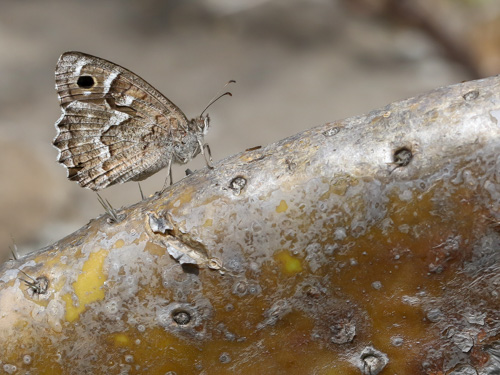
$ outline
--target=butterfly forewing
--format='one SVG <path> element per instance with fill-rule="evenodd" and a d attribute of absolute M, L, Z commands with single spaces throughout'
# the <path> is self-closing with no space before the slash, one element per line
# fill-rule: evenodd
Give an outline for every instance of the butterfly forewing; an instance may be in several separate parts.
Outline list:
<path fill-rule="evenodd" d="M 60 57 L 56 69 L 56 85 L 63 114 L 56 124 L 58 133 L 53 143 L 59 150 L 58 161 L 68 167 L 68 178 L 76 181 L 82 186 L 97 190 L 116 183 L 143 179 L 163 168 L 171 163 L 174 145 L 181 143 L 188 129 L 188 120 L 178 107 L 142 79 L 126 69 L 103 59 L 77 52 L 67 52 Z"/>

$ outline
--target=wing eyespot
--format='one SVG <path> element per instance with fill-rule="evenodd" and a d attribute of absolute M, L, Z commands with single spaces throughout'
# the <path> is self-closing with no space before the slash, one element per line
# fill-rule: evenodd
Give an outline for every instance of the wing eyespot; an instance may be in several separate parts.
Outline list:
<path fill-rule="evenodd" d="M 87 89 L 91 88 L 95 85 L 95 81 L 93 77 L 92 76 L 84 75 L 85 76 L 80 76 L 77 81 L 77 84 L 80 88 Z"/>

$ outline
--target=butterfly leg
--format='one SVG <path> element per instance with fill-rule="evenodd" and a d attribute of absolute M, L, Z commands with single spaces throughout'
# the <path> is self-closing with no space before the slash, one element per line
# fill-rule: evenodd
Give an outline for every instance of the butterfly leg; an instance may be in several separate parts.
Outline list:
<path fill-rule="evenodd" d="M 145 199 L 144 192 L 143 194 L 142 188 L 139 182 L 138 181 L 138 185 L 141 197 L 141 200 L 144 200 Z"/>
<path fill-rule="evenodd" d="M 211 153 L 211 150 L 208 144 L 207 143 L 203 144 L 202 145 L 200 141 L 201 154 L 202 153 L 205 159 L 207 167 L 210 169 L 213 169 L 213 161 Z M 208 154 L 208 159 L 207 157 Z"/>
<path fill-rule="evenodd" d="M 172 160 L 170 159 L 166 168 L 168 172 L 167 176 L 166 176 L 164 184 L 160 192 L 160 194 L 164 192 L 167 188 L 173 184 L 172 167 Z M 169 181 L 169 183 L 167 186 L 167 181 Z"/>

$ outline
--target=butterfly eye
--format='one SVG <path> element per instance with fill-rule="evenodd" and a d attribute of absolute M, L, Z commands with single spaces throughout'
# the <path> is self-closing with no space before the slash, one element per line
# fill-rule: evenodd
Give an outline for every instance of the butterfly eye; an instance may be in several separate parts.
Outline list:
<path fill-rule="evenodd" d="M 88 89 L 94 86 L 95 82 L 93 77 L 91 76 L 80 76 L 77 81 L 77 85 L 81 88 Z"/>

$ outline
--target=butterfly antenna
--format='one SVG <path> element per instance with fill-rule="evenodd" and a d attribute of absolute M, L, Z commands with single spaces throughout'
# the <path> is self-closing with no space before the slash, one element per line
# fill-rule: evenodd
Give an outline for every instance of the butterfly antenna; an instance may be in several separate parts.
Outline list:
<path fill-rule="evenodd" d="M 216 95 L 211 99 L 209 103 L 205 108 L 200 115 L 200 117 L 202 117 L 206 110 L 213 104 L 218 100 L 223 97 L 227 95 L 232 96 L 232 94 L 231 92 L 227 92 L 220 94 L 219 93 L 227 86 L 232 83 L 236 83 L 236 81 L 234 80 L 229 80 Z"/>

